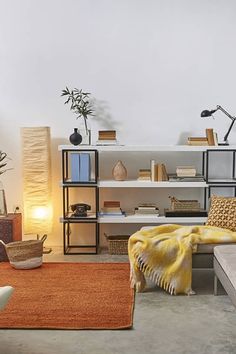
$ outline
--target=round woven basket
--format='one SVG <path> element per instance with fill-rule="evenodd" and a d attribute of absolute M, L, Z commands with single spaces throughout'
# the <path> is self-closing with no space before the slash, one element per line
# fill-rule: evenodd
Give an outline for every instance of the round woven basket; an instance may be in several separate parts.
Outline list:
<path fill-rule="evenodd" d="M 14 268 L 19 269 L 30 269 L 39 267 L 42 263 L 43 247 L 43 243 L 46 239 L 48 235 L 44 235 L 41 240 L 36 240 L 20 241 L 12 242 L 5 244 L 1 239 L 0 242 L 4 246 L 10 263 Z"/>

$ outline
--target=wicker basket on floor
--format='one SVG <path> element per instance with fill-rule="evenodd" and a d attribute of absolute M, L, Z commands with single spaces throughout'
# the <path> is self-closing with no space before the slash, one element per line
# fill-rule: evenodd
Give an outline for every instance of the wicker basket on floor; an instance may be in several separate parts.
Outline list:
<path fill-rule="evenodd" d="M 131 235 L 107 235 L 105 232 L 104 234 L 108 242 L 108 250 L 109 254 L 114 255 L 127 255 L 128 253 L 128 240 L 130 236 Z"/>
<path fill-rule="evenodd" d="M 12 242 L 5 244 L 1 239 L 0 242 L 5 248 L 9 261 L 12 266 L 17 269 L 31 269 L 35 268 L 40 267 L 42 263 L 43 247 L 43 243 L 46 239 L 48 235 L 44 235 L 41 240 L 36 240 L 20 241 Z"/>

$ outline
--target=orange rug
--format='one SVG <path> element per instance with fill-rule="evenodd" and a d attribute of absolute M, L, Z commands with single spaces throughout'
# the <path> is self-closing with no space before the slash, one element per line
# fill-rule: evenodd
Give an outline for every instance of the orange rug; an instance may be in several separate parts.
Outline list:
<path fill-rule="evenodd" d="M 119 329 L 132 327 L 134 300 L 134 291 L 130 288 L 129 273 L 129 264 L 124 263 L 44 263 L 40 268 L 29 270 L 15 270 L 6 262 L 0 262 L 0 286 L 9 285 L 13 286 L 15 290 L 9 302 L 3 311 L 0 312 L 0 328 L 13 328 L 84 329 Z"/>

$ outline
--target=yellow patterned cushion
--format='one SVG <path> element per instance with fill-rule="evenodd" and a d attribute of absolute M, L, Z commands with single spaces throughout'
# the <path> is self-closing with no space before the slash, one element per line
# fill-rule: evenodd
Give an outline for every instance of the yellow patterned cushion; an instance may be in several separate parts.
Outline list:
<path fill-rule="evenodd" d="M 210 209 L 208 215 L 208 219 L 206 225 L 219 227 L 228 229 L 232 231 L 236 231 L 236 198 L 232 197 L 228 197 L 212 196 L 211 199 Z"/>

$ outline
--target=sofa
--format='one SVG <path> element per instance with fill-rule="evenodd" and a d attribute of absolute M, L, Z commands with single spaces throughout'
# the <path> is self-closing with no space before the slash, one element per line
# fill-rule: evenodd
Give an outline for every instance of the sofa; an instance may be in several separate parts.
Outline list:
<path fill-rule="evenodd" d="M 214 270 L 215 274 L 214 283 L 214 295 L 218 295 L 218 280 L 220 281 L 232 302 L 236 307 L 236 244 L 232 245 L 221 245 L 214 248 Z"/>

